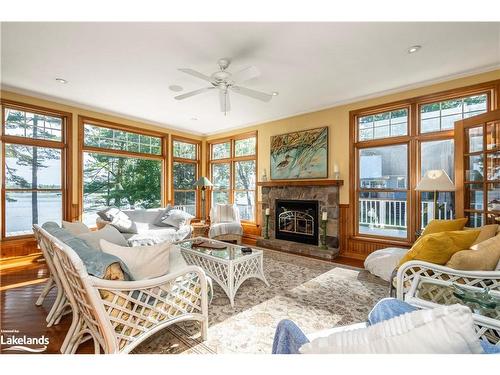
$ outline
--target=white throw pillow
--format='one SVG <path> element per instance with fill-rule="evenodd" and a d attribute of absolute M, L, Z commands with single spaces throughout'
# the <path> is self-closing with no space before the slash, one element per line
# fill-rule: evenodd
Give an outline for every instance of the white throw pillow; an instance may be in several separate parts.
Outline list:
<path fill-rule="evenodd" d="M 176 209 L 172 209 L 167 212 L 166 216 L 162 221 L 162 223 L 173 227 L 177 229 L 178 229 L 184 225 L 186 225 L 194 216 L 182 210 Z"/>
<path fill-rule="evenodd" d="M 127 241 L 123 235 L 114 227 L 110 225 L 106 225 L 105 227 L 99 230 L 95 231 L 91 231 L 87 233 L 76 235 L 76 237 L 86 241 L 88 244 L 97 249 L 101 249 L 100 244 L 100 240 L 103 239 L 118 245 L 123 246 L 127 246 Z"/>
<path fill-rule="evenodd" d="M 109 254 L 117 256 L 126 264 L 135 280 L 149 279 L 165 275 L 169 270 L 169 256 L 171 248 L 176 246 L 169 242 L 165 242 L 155 245 L 134 247 L 120 246 L 109 242 L 105 240 L 101 240 L 100 245 L 103 251 Z"/>
<path fill-rule="evenodd" d="M 73 235 L 77 235 L 90 232 L 90 230 L 87 225 L 79 221 L 75 222 L 62 221 L 62 227 L 67 230 Z"/>
<path fill-rule="evenodd" d="M 468 307 L 459 304 L 431 309 L 419 310 L 396 317 L 365 328 L 335 333 L 328 336 L 315 339 L 300 348 L 300 352 L 304 354 L 405 354 L 475 354 L 484 353 L 474 330 L 472 314 Z"/>
<path fill-rule="evenodd" d="M 119 209 L 115 207 L 110 207 L 98 212 L 98 216 L 107 221 L 122 233 L 138 233 L 136 224 L 131 220 L 129 216 Z"/>

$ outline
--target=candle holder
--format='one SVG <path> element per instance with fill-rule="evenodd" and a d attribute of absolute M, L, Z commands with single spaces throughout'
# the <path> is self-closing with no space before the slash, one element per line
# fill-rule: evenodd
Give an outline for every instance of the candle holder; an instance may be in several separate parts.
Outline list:
<path fill-rule="evenodd" d="M 322 218 L 321 223 L 321 231 L 322 229 L 321 242 L 320 249 L 325 250 L 329 249 L 328 248 L 327 243 L 327 221 L 329 220 L 323 220 Z"/>
<path fill-rule="evenodd" d="M 264 235 L 264 239 L 268 239 L 270 238 L 269 235 L 269 214 L 266 214 L 265 217 L 265 222 Z"/>

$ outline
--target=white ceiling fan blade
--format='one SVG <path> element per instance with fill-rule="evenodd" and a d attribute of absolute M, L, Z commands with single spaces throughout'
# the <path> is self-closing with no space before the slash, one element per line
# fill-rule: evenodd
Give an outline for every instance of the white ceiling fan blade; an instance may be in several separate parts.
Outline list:
<path fill-rule="evenodd" d="M 204 74 L 199 72 L 192 69 L 186 68 L 179 68 L 178 70 L 190 75 L 201 79 L 210 82 L 212 82 L 210 77 Z"/>
<path fill-rule="evenodd" d="M 273 95 L 262 92 L 247 88 L 239 86 L 231 86 L 230 88 L 236 93 L 254 98 L 265 102 L 269 102 L 272 98 L 272 96 Z"/>
<path fill-rule="evenodd" d="M 211 90 L 215 88 L 216 87 L 208 87 L 204 88 L 196 90 L 186 93 L 173 97 L 177 100 L 182 100 L 205 92 Z"/>
<path fill-rule="evenodd" d="M 255 66 L 251 66 L 249 67 L 244 69 L 232 75 L 232 77 L 233 81 L 239 83 L 244 82 L 257 77 L 260 76 L 260 72 Z"/>
<path fill-rule="evenodd" d="M 225 90 L 219 90 L 219 96 L 221 112 L 222 112 L 226 113 L 230 111 L 231 108 L 230 105 L 229 93 Z"/>

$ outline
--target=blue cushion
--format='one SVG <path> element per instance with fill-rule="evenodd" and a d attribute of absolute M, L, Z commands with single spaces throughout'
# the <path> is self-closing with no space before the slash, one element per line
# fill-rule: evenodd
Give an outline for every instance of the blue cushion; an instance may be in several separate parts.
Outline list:
<path fill-rule="evenodd" d="M 75 236 L 65 229 L 60 227 L 56 222 L 47 222 L 42 225 L 43 229 L 73 249 L 78 255 L 83 262 L 88 273 L 96 277 L 103 278 L 108 267 L 112 264 L 118 262 L 120 265 L 125 275 L 125 280 L 133 280 L 131 273 L 125 263 L 119 258 L 113 255 L 101 251 L 91 246 L 85 241 Z"/>

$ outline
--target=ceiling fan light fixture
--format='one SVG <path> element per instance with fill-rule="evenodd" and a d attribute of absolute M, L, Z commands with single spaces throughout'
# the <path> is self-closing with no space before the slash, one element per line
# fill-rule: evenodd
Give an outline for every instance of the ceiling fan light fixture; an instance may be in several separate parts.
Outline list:
<path fill-rule="evenodd" d="M 409 47 L 407 51 L 410 54 L 412 54 L 417 52 L 423 47 L 420 45 L 416 45 Z"/>

